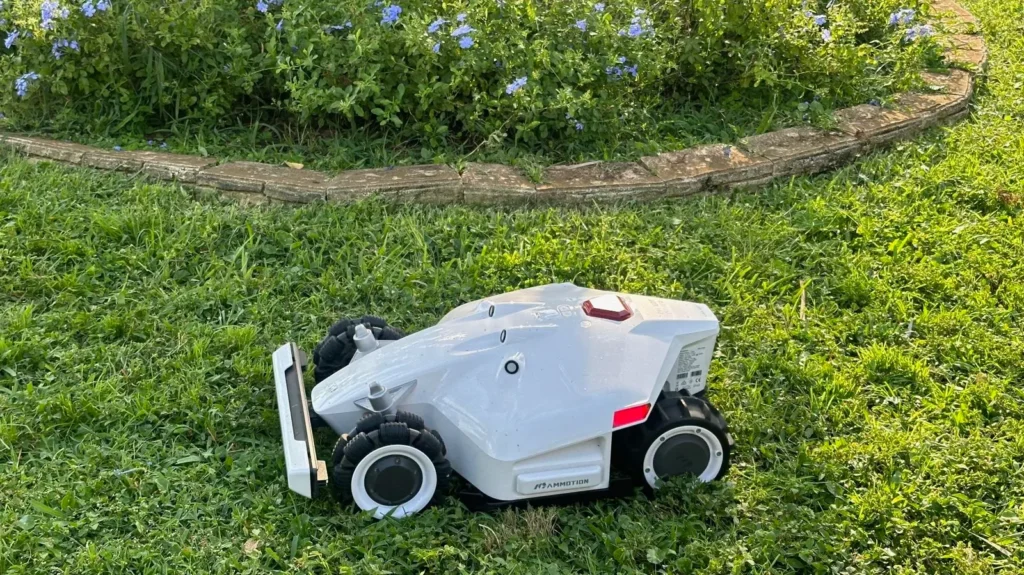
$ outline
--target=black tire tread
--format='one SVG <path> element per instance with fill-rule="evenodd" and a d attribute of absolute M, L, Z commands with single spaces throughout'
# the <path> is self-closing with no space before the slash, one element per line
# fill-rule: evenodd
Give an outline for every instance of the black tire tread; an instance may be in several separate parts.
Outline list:
<path fill-rule="evenodd" d="M 383 424 L 373 433 L 377 434 L 377 438 L 380 445 L 411 445 L 411 431 L 405 423 L 397 422 L 388 422 Z"/>
<path fill-rule="evenodd" d="M 358 319 L 343 318 L 331 325 L 325 338 L 315 346 L 313 354 L 314 368 L 314 379 L 318 383 L 348 365 L 351 361 L 356 351 L 356 347 L 353 339 L 356 325 L 361 324 L 370 329 L 378 340 L 394 340 L 401 339 L 405 334 L 400 330 L 388 325 L 385 320 L 376 316 L 365 315 Z"/>
<path fill-rule="evenodd" d="M 423 431 L 425 428 L 425 424 L 423 418 L 414 413 L 399 410 L 395 414 L 394 421 L 404 423 L 411 429 L 419 431 Z"/>
<path fill-rule="evenodd" d="M 388 421 L 386 417 L 383 413 L 375 412 L 367 412 L 357 423 L 353 435 L 359 433 L 369 433 L 378 429 L 380 426 Z"/>

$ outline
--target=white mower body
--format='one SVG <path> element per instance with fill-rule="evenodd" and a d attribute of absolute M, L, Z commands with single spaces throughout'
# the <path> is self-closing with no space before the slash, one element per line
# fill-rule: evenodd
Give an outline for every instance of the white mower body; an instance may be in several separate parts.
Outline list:
<path fill-rule="evenodd" d="M 711 310 L 703 304 L 593 290 L 566 283 L 519 290 L 463 305 L 450 312 L 436 325 L 395 341 L 375 341 L 358 352 L 350 364 L 319 383 L 311 392 L 311 409 L 339 434 L 347 433 L 366 412 L 401 409 L 417 414 L 443 437 L 452 469 L 488 497 L 504 501 L 607 488 L 610 480 L 613 431 L 642 423 L 663 390 L 693 395 L 703 392 L 719 326 Z M 309 430 L 304 391 L 289 389 L 288 368 L 296 362 L 296 349 L 291 343 L 275 352 L 275 369 L 290 488 L 310 497 L 325 474 L 318 466 Z"/>

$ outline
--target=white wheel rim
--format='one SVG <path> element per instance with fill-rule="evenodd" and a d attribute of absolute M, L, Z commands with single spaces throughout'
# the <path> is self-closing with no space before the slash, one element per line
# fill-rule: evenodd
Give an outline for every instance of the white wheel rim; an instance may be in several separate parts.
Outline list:
<path fill-rule="evenodd" d="M 724 461 L 724 453 L 722 445 L 717 436 L 708 429 L 694 425 L 685 425 L 670 429 L 654 440 L 647 450 L 643 462 L 643 470 L 646 481 L 653 488 L 658 488 L 659 478 L 654 471 L 654 460 L 656 452 L 668 439 L 680 435 L 688 434 L 701 438 L 706 444 L 710 454 L 707 466 L 697 478 L 703 482 L 709 482 L 718 477 Z"/>
<path fill-rule="evenodd" d="M 377 520 L 389 515 L 396 518 L 401 518 L 415 513 L 426 507 L 433 497 L 437 486 L 437 475 L 433 463 L 422 451 L 407 445 L 387 445 L 373 451 L 357 464 L 351 480 L 351 490 L 355 503 L 361 510 L 373 511 L 373 515 Z M 383 505 L 372 499 L 365 487 L 366 475 L 372 464 L 386 457 L 397 455 L 405 456 L 413 460 L 420 468 L 422 475 L 422 483 L 416 494 L 408 501 L 396 506 Z"/>

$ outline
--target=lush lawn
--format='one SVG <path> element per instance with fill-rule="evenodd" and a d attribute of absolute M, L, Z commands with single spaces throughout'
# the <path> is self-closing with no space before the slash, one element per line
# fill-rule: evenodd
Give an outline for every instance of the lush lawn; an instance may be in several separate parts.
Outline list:
<path fill-rule="evenodd" d="M 992 75 L 970 121 L 870 158 L 833 176 L 796 180 L 764 192 L 617 208 L 502 210 L 402 207 L 373 202 L 347 207 L 244 209 L 176 187 L 4 157 L 0 166 L 0 573 L 163 573 L 286 570 L 325 573 L 443 572 L 954 573 L 1020 572 L 1024 564 L 1024 146 L 1024 0 L 976 0 L 971 7 L 983 20 L 992 55 Z M 407 329 L 423 328 L 459 302 L 522 286 L 566 279 L 585 285 L 707 302 L 725 324 L 711 378 L 711 399 L 729 416 L 739 448 L 728 480 L 714 485 L 674 484 L 655 501 L 640 496 L 592 505 L 486 515 L 468 512 L 454 499 L 411 520 L 374 522 L 322 500 L 310 503 L 285 489 L 268 354 L 280 342 L 295 338 L 308 350 L 338 315 L 374 312 Z"/>

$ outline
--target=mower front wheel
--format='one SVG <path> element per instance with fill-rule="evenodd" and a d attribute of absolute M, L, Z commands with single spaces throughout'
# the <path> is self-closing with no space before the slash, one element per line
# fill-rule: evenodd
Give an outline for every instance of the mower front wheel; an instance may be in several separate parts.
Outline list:
<path fill-rule="evenodd" d="M 380 424 L 370 432 L 359 431 L 352 437 L 342 437 L 336 447 L 332 475 L 335 495 L 345 504 L 353 504 L 363 511 L 372 511 L 375 518 L 390 516 L 400 518 L 419 512 L 445 493 L 450 480 L 451 467 L 444 455 L 444 449 L 435 432 L 421 428 L 413 429 L 405 422 L 391 421 Z"/>

